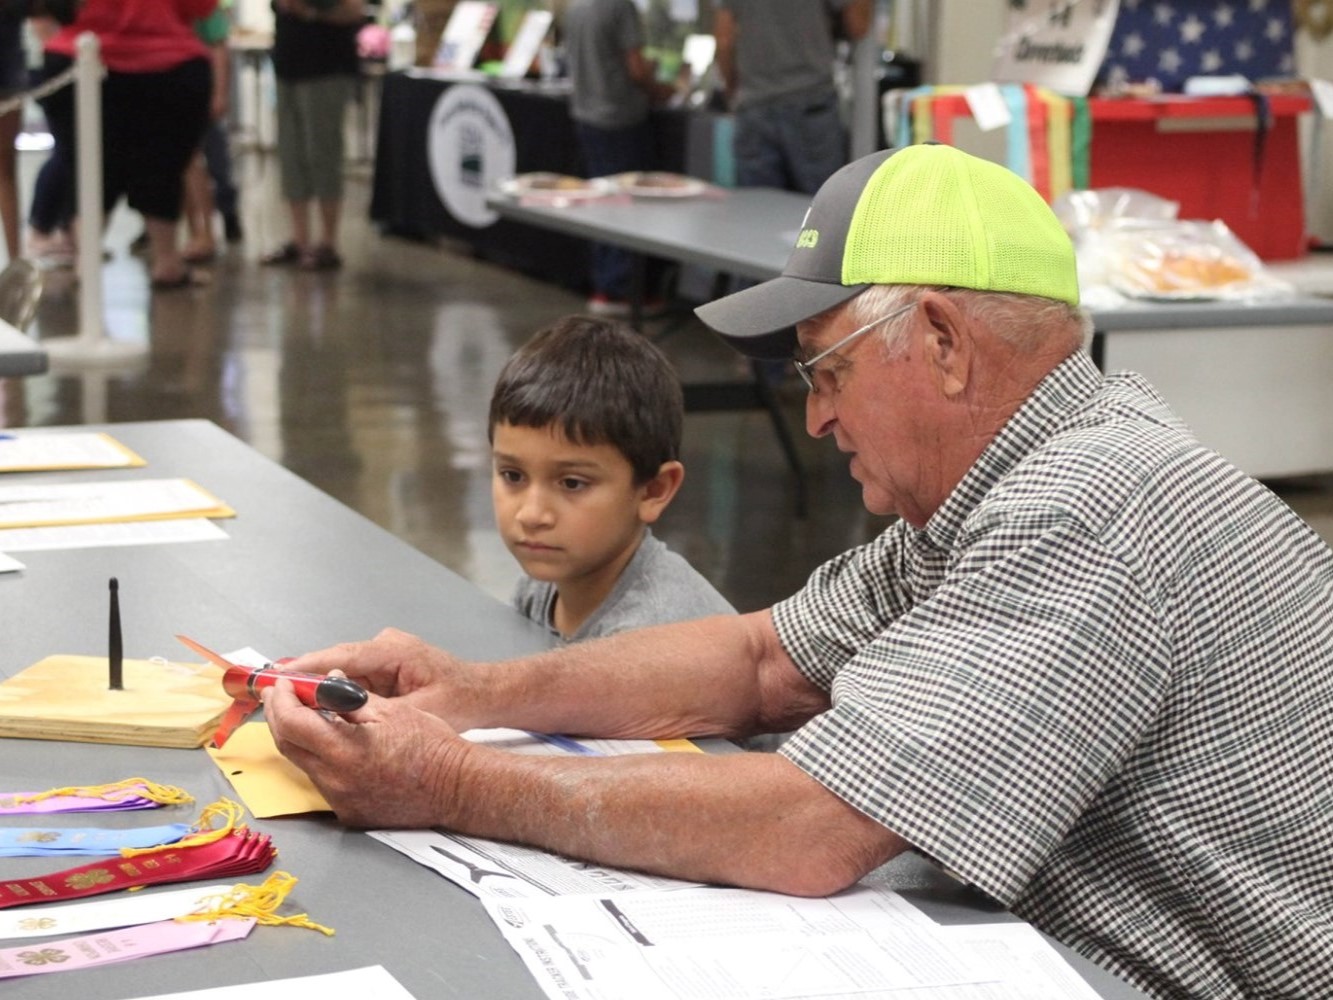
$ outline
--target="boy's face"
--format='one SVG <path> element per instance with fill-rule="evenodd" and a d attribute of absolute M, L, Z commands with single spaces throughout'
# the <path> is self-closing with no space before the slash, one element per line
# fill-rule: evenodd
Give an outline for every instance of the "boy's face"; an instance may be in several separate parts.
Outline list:
<path fill-rule="evenodd" d="M 560 585 L 570 584 L 609 591 L 637 547 L 644 524 L 656 520 L 657 507 L 646 497 L 647 486 L 635 487 L 630 462 L 612 445 L 573 444 L 558 427 L 532 428 L 500 423 L 494 427 L 492 448 L 493 466 L 492 489 L 497 527 L 507 547 L 531 578 Z"/>

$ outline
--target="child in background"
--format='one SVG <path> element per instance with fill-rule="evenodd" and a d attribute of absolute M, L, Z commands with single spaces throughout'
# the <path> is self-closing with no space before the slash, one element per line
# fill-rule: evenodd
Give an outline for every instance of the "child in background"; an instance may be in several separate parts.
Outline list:
<path fill-rule="evenodd" d="M 679 490 L 685 471 L 679 459 L 684 403 L 679 380 L 661 351 L 626 325 L 575 315 L 542 330 L 512 356 L 500 374 L 491 401 L 488 426 L 493 458 L 492 492 L 498 531 L 526 574 L 513 594 L 515 607 L 567 643 L 651 625 L 735 611 L 687 561 L 651 535 L 651 529 Z"/>
<path fill-rule="evenodd" d="M 216 244 L 213 228 L 214 210 L 222 211 L 227 242 L 237 242 L 240 233 L 236 207 L 237 192 L 231 180 L 230 155 L 223 123 L 227 115 L 230 90 L 230 56 L 227 45 L 231 24 L 231 0 L 222 0 L 212 14 L 195 22 L 195 32 L 209 49 L 213 73 L 208 125 L 199 147 L 185 173 L 183 214 L 187 230 L 187 241 L 182 256 L 189 264 L 209 264 L 216 258 Z"/>

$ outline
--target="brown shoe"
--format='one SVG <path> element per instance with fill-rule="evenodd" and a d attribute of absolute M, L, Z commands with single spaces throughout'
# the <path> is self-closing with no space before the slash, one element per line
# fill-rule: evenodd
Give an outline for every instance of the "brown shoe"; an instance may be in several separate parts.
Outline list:
<path fill-rule="evenodd" d="M 260 259 L 261 265 L 270 266 L 294 265 L 302 261 L 305 254 L 294 242 L 287 242 L 280 248 L 264 255 Z"/>
<path fill-rule="evenodd" d="M 335 270 L 341 268 L 343 262 L 338 253 L 331 247 L 327 245 L 321 245 L 302 255 L 299 265 L 302 270 L 312 271 Z"/>

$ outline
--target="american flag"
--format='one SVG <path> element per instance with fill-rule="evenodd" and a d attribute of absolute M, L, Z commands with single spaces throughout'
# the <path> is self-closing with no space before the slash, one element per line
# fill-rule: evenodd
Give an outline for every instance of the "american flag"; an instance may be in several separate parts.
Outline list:
<path fill-rule="evenodd" d="M 1294 75 L 1292 0 L 1121 0 L 1119 12 L 1098 78 L 1099 84 L 1138 83 L 1155 78 L 1166 92 L 1179 92 L 1188 76 L 1240 74 L 1253 82 L 1266 78 L 1288 78 Z"/>

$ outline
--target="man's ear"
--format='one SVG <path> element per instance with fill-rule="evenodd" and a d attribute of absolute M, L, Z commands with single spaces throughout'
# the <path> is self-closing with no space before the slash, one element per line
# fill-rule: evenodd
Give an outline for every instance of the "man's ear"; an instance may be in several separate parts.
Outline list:
<path fill-rule="evenodd" d="M 684 480 L 684 467 L 681 462 L 673 460 L 663 463 L 656 474 L 639 488 L 639 520 L 645 524 L 652 524 L 656 522 L 677 493 Z"/>
<path fill-rule="evenodd" d="M 920 300 L 927 326 L 923 338 L 925 359 L 935 375 L 937 385 L 945 396 L 951 398 L 959 396 L 967 389 L 971 375 L 975 345 L 972 325 L 953 302 L 945 296 L 934 293 L 925 293 Z"/>

